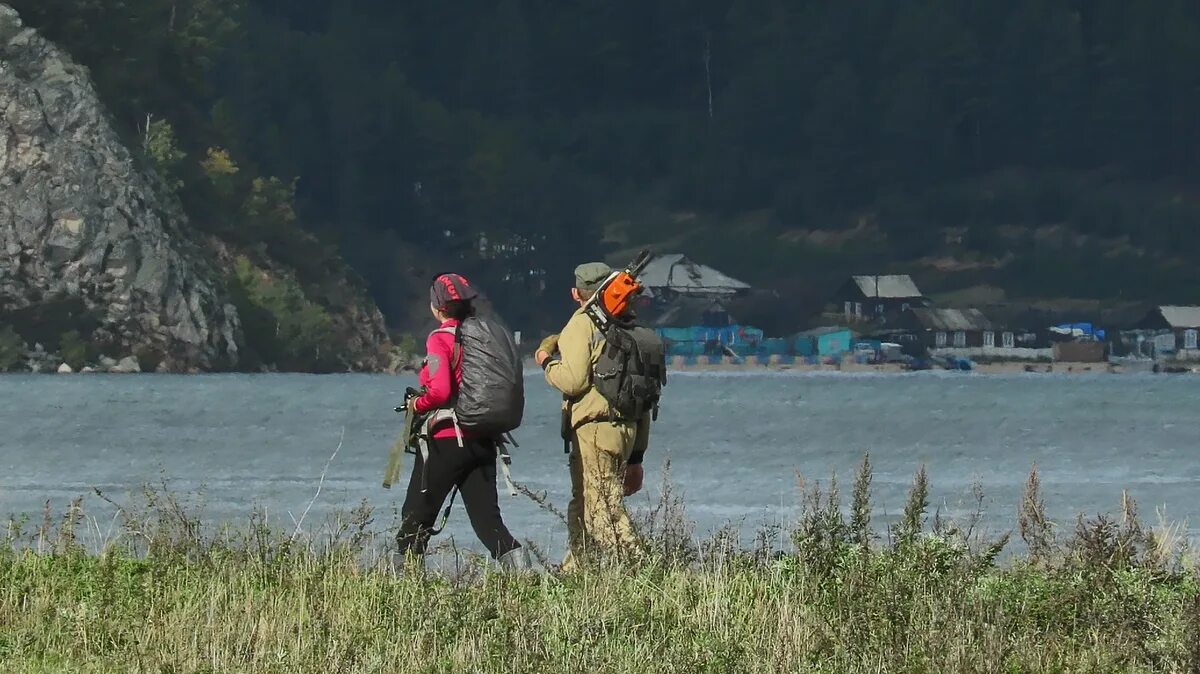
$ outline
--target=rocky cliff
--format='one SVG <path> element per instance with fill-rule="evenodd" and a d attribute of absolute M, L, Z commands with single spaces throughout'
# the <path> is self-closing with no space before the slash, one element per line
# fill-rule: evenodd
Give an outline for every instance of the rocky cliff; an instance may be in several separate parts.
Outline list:
<path fill-rule="evenodd" d="M 220 277 L 182 232 L 183 220 L 177 206 L 158 199 L 149 179 L 140 172 L 110 124 L 85 70 L 22 23 L 14 10 L 0 4 L 0 312 L 18 317 L 18 331 L 33 335 L 53 325 L 84 326 L 91 342 L 112 356 L 128 356 L 139 350 L 158 352 L 162 370 L 206 369 L 237 364 L 237 312 L 221 300 Z"/>
<path fill-rule="evenodd" d="M 22 23 L 14 9 L 0 3 L 0 328 L 13 329 L 32 350 L 31 365 L 52 365 L 56 349 L 83 342 L 94 361 L 133 361 L 165 372 L 239 368 L 239 342 L 243 339 L 237 310 L 230 301 L 218 243 L 194 236 L 175 197 L 167 196 L 153 176 L 144 172 L 114 129 L 84 67 Z M 330 308 L 348 351 L 341 360 L 346 369 L 375 370 L 387 367 L 387 335 L 379 310 L 359 292 L 349 308 Z"/>

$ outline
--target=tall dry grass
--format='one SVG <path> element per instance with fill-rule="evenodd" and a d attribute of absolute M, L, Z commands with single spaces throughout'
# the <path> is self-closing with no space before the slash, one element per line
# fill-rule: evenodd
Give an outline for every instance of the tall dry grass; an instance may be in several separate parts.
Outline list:
<path fill-rule="evenodd" d="M 845 509 L 835 483 L 806 487 L 803 511 L 782 552 L 777 532 L 763 531 L 746 550 L 729 531 L 697 542 L 677 497 L 670 493 L 639 522 L 646 537 L 644 562 L 598 565 L 574 574 L 510 575 L 467 555 L 451 572 L 391 567 L 387 549 L 371 533 L 372 513 L 364 507 L 335 521 L 316 536 L 267 526 L 259 515 L 242 529 L 206 530 L 178 496 L 150 489 L 137 509 L 124 508 L 117 528 L 97 551 L 86 540 L 102 530 L 76 504 L 59 518 L 46 512 L 40 522 L 13 522 L 0 552 L 0 670 L 14 672 L 629 672 L 1200 672 L 1200 583 L 1179 527 L 1144 525 L 1127 496 L 1118 516 L 1078 520 L 1073 527 L 1056 527 L 1047 517 L 1034 472 L 1016 520 L 1026 552 L 998 564 L 1006 538 L 986 539 L 971 518 L 955 523 L 928 512 L 928 482 L 923 469 L 918 472 L 899 523 L 884 533 L 872 528 L 870 463 L 865 458 Z"/>

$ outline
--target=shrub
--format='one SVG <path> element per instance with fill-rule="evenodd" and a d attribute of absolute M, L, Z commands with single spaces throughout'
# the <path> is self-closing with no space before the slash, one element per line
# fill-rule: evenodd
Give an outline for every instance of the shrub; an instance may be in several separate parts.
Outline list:
<path fill-rule="evenodd" d="M 71 330 L 61 335 L 59 342 L 59 348 L 61 357 L 64 362 L 76 371 L 82 369 L 95 356 L 93 346 L 81 336 L 78 330 Z"/>
<path fill-rule="evenodd" d="M 147 124 L 143 132 L 143 152 L 150 161 L 161 178 L 172 191 L 179 191 L 184 185 L 183 181 L 178 177 L 178 166 L 188 155 L 181 149 L 173 127 L 167 120 L 154 120 L 148 119 Z"/>
<path fill-rule="evenodd" d="M 220 148 L 208 148 L 206 159 L 201 162 L 201 168 L 212 185 L 215 192 L 225 202 L 232 198 L 237 188 L 236 181 L 236 176 L 240 172 L 240 168 L 227 150 Z"/>
<path fill-rule="evenodd" d="M 248 345 L 264 362 L 285 370 L 327 371 L 338 368 L 339 364 L 332 318 L 324 308 L 308 299 L 296 281 L 287 277 L 276 277 L 257 267 L 243 256 L 238 258 L 229 281 L 232 297 L 242 318 L 244 334 Z"/>
<path fill-rule="evenodd" d="M 142 372 L 155 372 L 166 356 L 161 349 L 147 345 L 140 345 L 134 349 L 134 355 Z"/>
<path fill-rule="evenodd" d="M 11 326 L 4 326 L 0 331 L 0 372 L 11 370 L 23 361 L 26 345 L 24 341 Z"/>
<path fill-rule="evenodd" d="M 396 348 L 405 355 L 412 356 L 420 353 L 420 346 L 412 333 L 407 332 L 400 335 L 394 340 Z"/>
<path fill-rule="evenodd" d="M 250 192 L 243 206 L 243 215 L 249 222 L 254 231 L 269 233 L 291 230 L 297 219 L 294 205 L 297 179 L 286 182 L 276 177 L 255 178 L 252 183 Z"/>

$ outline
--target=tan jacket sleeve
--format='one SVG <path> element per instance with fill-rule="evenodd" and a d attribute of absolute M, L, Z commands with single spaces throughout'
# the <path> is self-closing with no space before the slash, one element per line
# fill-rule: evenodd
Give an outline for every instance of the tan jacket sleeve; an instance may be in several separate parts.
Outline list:
<path fill-rule="evenodd" d="M 581 313 L 576 313 L 569 321 L 562 331 L 559 341 L 559 359 L 548 364 L 545 373 L 547 382 L 566 396 L 573 399 L 581 396 L 591 388 L 592 360 L 592 333 L 590 319 Z"/>

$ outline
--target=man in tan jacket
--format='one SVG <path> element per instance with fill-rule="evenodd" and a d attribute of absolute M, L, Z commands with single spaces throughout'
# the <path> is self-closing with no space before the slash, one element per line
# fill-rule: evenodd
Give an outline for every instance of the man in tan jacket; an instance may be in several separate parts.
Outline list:
<path fill-rule="evenodd" d="M 573 570 L 586 558 L 601 553 L 616 554 L 618 558 L 640 555 L 640 547 L 622 499 L 639 491 L 643 481 L 642 459 L 648 445 L 650 417 L 629 421 L 618 418 L 608 402 L 592 385 L 593 369 L 603 350 L 606 338 L 582 309 L 575 312 L 560 334 L 543 340 L 534 358 L 544 370 L 547 382 L 564 395 L 564 431 L 569 429 L 572 496 L 568 510 L 569 552 L 562 570 Z M 582 307 L 613 270 L 604 263 L 590 263 L 577 267 L 572 297 Z"/>

